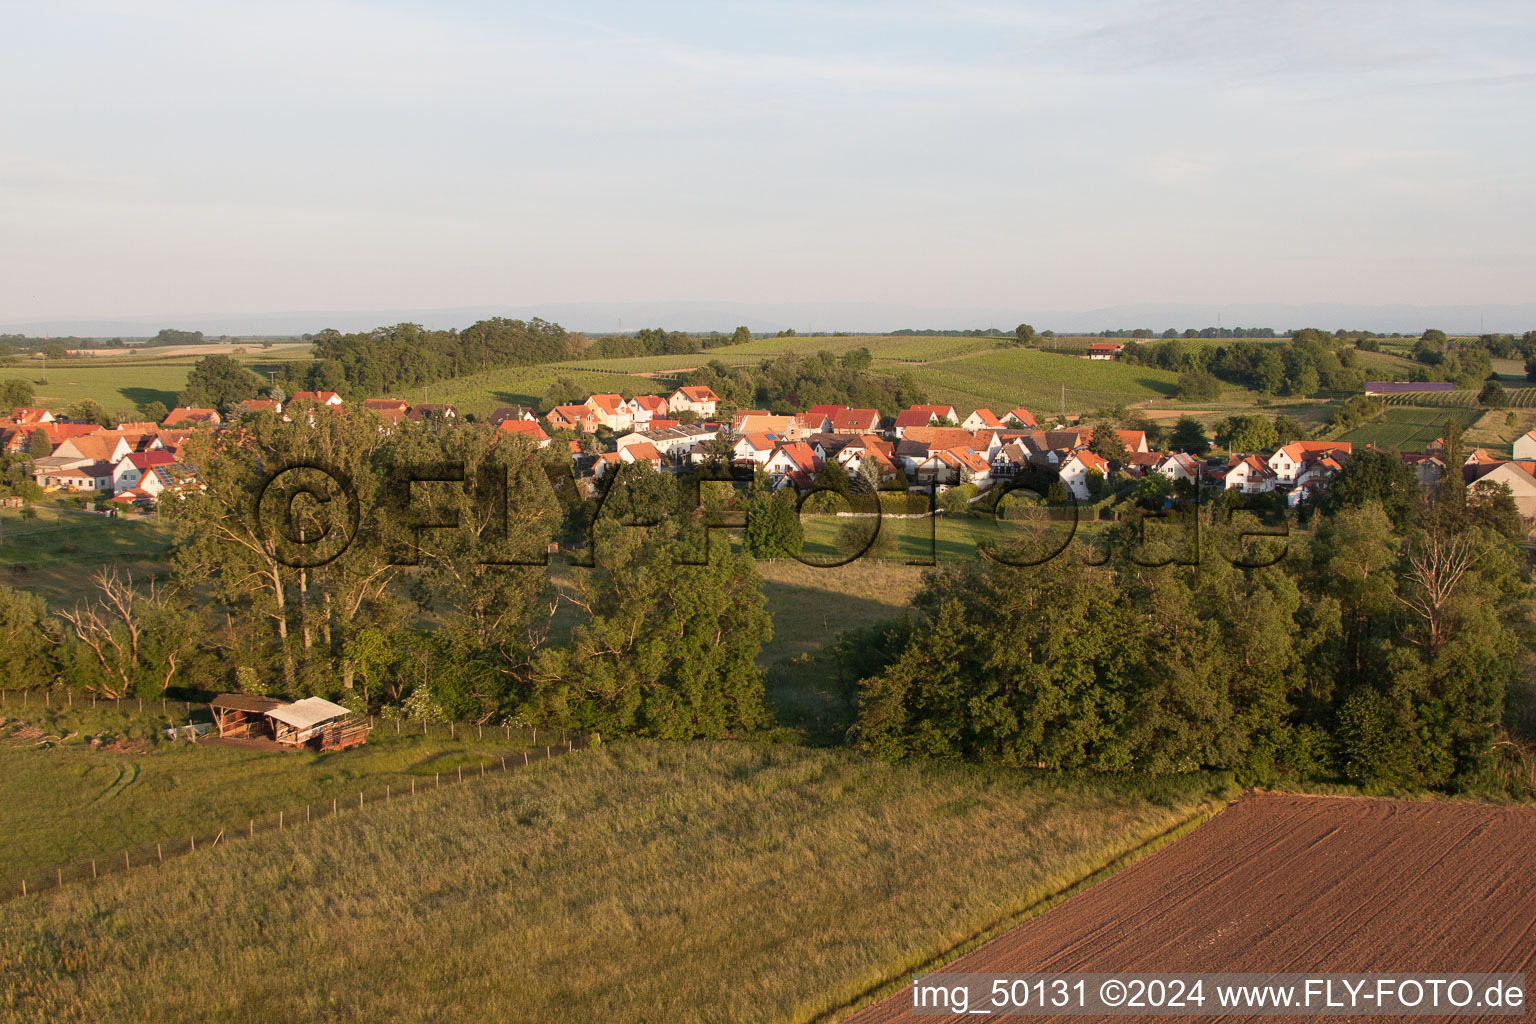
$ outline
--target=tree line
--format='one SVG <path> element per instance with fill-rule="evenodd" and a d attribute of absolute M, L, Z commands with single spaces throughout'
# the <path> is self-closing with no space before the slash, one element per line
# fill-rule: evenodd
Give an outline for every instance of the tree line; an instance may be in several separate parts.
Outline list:
<path fill-rule="evenodd" d="M 693 506 L 689 487 L 644 465 L 624 467 L 601 498 L 581 496 L 570 479 L 568 458 L 479 424 L 443 431 L 408 422 L 386 433 L 376 417 L 360 412 L 285 423 L 269 412 L 244 419 L 241 430 L 199 434 L 187 446 L 208 490 L 162 503 L 175 528 L 174 571 L 154 584 L 108 568 L 97 574 L 95 596 L 51 615 L 38 599 L 13 590 L 0 591 L 8 680 L 61 679 L 114 695 L 209 687 L 259 694 L 322 695 L 353 706 L 421 717 L 521 723 L 670 737 L 717 736 L 767 724 L 761 674 L 753 661 L 772 628 L 752 561 L 702 534 L 693 515 L 664 514 Z M 549 543 L 575 547 L 589 568 L 553 579 L 544 561 Z"/>
<path fill-rule="evenodd" d="M 873 357 L 867 348 L 860 347 L 839 355 L 824 351 L 805 356 L 789 353 L 761 361 L 757 366 L 729 366 L 715 359 L 683 376 L 682 384 L 709 386 L 729 406 L 740 409 L 762 408 L 778 414 L 792 414 L 819 404 L 846 405 L 855 408 L 873 408 L 888 417 L 913 404 L 925 404 L 927 396 L 909 372 L 889 374 L 869 372 Z"/>
<path fill-rule="evenodd" d="M 1180 772 L 1206 768 L 1235 770 L 1247 782 L 1340 779 L 1372 786 L 1531 793 L 1530 744 L 1536 737 L 1528 622 L 1534 592 L 1514 541 L 1523 531 L 1508 491 L 1467 490 L 1453 473 L 1430 501 L 1392 453 L 1358 452 L 1313 509 L 1310 535 L 1289 537 L 1286 557 L 1267 567 L 1243 570 L 1214 558 L 1193 568 L 1156 564 L 1175 553 L 1160 524 L 1134 515 L 1110 529 L 1107 546 L 1088 562 L 1061 557 L 1030 568 L 983 562 L 945 568 L 932 575 L 916 599 L 916 618 L 848 633 L 836 653 L 856 706 L 851 741 L 880 757 L 925 756 L 1061 770 Z M 1454 420 L 1446 425 L 1450 465 L 1460 465 L 1460 433 Z"/>

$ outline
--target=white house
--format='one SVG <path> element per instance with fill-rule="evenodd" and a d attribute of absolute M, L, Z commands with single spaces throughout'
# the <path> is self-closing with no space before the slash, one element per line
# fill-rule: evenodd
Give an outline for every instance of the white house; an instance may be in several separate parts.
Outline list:
<path fill-rule="evenodd" d="M 114 465 L 113 482 L 113 492 L 117 493 L 135 488 L 151 467 L 159 465 L 169 465 L 177 461 L 171 452 L 162 449 L 127 454 Z"/>
<path fill-rule="evenodd" d="M 1225 489 L 1239 489 L 1245 494 L 1268 493 L 1274 491 L 1276 484 L 1276 475 L 1263 460 L 1256 456 L 1243 456 L 1233 455 L 1221 475 Z"/>
<path fill-rule="evenodd" d="M 694 424 L 650 430 L 636 431 L 620 436 L 615 443 L 617 449 L 621 450 L 633 444 L 650 443 L 665 457 L 676 459 L 692 453 L 694 449 L 719 436 L 721 431 Z"/>
<path fill-rule="evenodd" d="M 677 389 L 669 396 L 668 403 L 670 411 L 674 413 L 689 411 L 704 419 L 714 415 L 720 399 L 708 386 L 684 386 Z"/>
<path fill-rule="evenodd" d="M 628 404 L 634 425 L 640 427 L 654 419 L 661 418 L 667 418 L 669 411 L 667 400 L 657 395 L 637 395 L 629 400 Z"/>
<path fill-rule="evenodd" d="M 590 410 L 599 425 L 614 431 L 630 430 L 634 425 L 634 413 L 626 401 L 618 394 L 594 394 L 589 397 L 584 404 Z"/>
<path fill-rule="evenodd" d="M 1035 429 L 1039 427 L 1038 419 L 1026 408 L 1020 407 L 1011 410 L 1002 417 L 1003 425 L 1022 429 Z"/>
<path fill-rule="evenodd" d="M 1005 425 L 991 410 L 983 408 L 974 411 L 966 419 L 960 423 L 961 428 L 970 431 L 978 431 L 984 429 L 1002 430 Z"/>
<path fill-rule="evenodd" d="M 1277 449 L 1269 458 L 1268 464 L 1280 484 L 1290 484 L 1298 482 L 1298 473 L 1309 458 L 1328 457 L 1337 460 L 1348 457 L 1352 452 L 1352 443 L 1339 441 L 1294 441 Z"/>
<path fill-rule="evenodd" d="M 810 486 L 819 465 L 813 450 L 805 442 L 794 442 L 779 446 L 764 464 L 764 469 L 774 480 L 776 486 L 784 486 L 790 483 L 803 490 Z"/>
<path fill-rule="evenodd" d="M 1515 460 L 1521 461 L 1536 460 L 1536 430 L 1533 430 L 1516 439 L 1513 444 L 1513 455 Z"/>
<path fill-rule="evenodd" d="M 732 460 L 736 463 L 752 463 L 765 466 L 783 440 L 775 434 L 764 432 L 754 432 L 743 435 L 732 447 Z"/>
<path fill-rule="evenodd" d="M 55 488 L 73 491 L 98 491 L 112 494 L 113 465 L 106 462 L 96 462 L 67 469 L 56 469 L 48 473 L 45 479 L 38 481 L 46 488 Z"/>
<path fill-rule="evenodd" d="M 1085 448 L 1073 452 L 1062 464 L 1059 471 L 1059 477 L 1073 497 L 1080 501 L 1087 501 L 1091 496 L 1087 483 L 1088 473 L 1096 469 L 1108 481 L 1110 470 L 1108 462 L 1096 454 Z"/>
<path fill-rule="evenodd" d="M 1190 482 L 1198 481 L 1201 470 L 1201 461 L 1188 453 L 1169 453 L 1156 465 L 1155 470 L 1175 483 L 1183 481 Z"/>
<path fill-rule="evenodd" d="M 1536 462 L 1511 461 L 1495 463 L 1478 477 L 1469 489 L 1495 486 L 1502 483 L 1508 486 L 1522 517 L 1528 520 L 1536 517 L 1536 476 Z M 1481 464 L 1477 468 L 1482 471 L 1487 464 Z"/>

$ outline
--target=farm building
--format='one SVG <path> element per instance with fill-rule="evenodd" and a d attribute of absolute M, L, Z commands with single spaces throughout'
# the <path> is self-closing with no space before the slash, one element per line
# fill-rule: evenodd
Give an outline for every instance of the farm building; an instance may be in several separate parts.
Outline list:
<path fill-rule="evenodd" d="M 345 707 L 317 697 L 311 697 L 267 711 L 266 715 L 273 723 L 273 735 L 277 743 L 298 746 L 316 746 L 323 750 L 342 749 L 365 742 L 370 724 L 356 717 Z"/>
<path fill-rule="evenodd" d="M 210 709 L 219 738 L 271 737 L 272 732 L 271 723 L 264 717 L 269 710 L 282 706 L 285 702 L 273 698 L 236 694 L 221 694 L 210 702 Z"/>
<path fill-rule="evenodd" d="M 282 745 L 323 750 L 339 750 L 365 742 L 372 725 L 345 707 L 317 697 L 307 698 L 291 703 L 276 699 L 238 694 L 221 694 L 209 703 L 220 738 L 266 738 Z"/>

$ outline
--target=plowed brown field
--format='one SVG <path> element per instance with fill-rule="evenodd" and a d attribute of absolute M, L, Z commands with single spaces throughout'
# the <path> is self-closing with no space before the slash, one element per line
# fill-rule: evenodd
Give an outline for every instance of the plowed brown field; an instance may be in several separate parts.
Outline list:
<path fill-rule="evenodd" d="M 946 973 L 1187 972 L 1529 972 L 1536 963 L 1536 809 L 1473 804 L 1260 794 L 1244 796 L 1195 832 L 942 968 Z M 913 1016 L 909 987 L 847 1019 L 850 1024 L 902 1021 L 976 1020 L 975 1016 Z"/>

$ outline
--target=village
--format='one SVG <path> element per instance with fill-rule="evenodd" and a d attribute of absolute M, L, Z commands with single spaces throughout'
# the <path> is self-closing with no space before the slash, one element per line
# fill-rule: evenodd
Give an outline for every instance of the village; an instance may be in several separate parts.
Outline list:
<path fill-rule="evenodd" d="M 1235 451 L 1222 455 L 1152 446 L 1146 429 L 1114 429 L 1118 444 L 1094 444 L 1096 428 L 1047 420 L 1025 408 L 960 410 L 943 404 L 913 405 L 889 419 L 875 409 L 820 404 L 790 415 L 759 409 L 728 409 L 708 386 L 681 386 L 665 395 L 592 394 L 582 403 L 556 406 L 543 413 L 521 405 L 498 407 L 487 419 L 497 430 L 526 438 L 541 448 L 567 447 L 575 476 L 589 495 L 615 467 L 642 462 L 661 472 L 686 472 L 708 461 L 726 459 L 738 470 L 764 473 L 773 488 L 809 492 L 824 466 L 834 462 L 852 479 L 863 479 L 871 489 L 940 492 L 969 484 L 978 494 L 1031 470 L 1059 480 L 1071 501 L 1088 502 L 1156 473 L 1173 485 L 1269 496 L 1293 509 L 1324 491 L 1355 449 L 1348 441 L 1292 438 L 1267 451 Z M 0 426 L 0 444 L 8 455 L 31 455 L 29 474 L 42 491 L 87 500 L 96 511 L 153 511 L 163 496 L 201 487 L 196 467 L 182 460 L 182 446 L 194 431 L 223 429 L 265 411 L 287 418 L 299 409 L 344 414 L 352 407 L 335 391 L 305 391 L 285 400 L 255 399 L 239 403 L 227 416 L 212 408 L 177 407 L 160 422 L 122 422 L 112 427 L 60 418 L 46 408 L 16 408 Z M 1480 447 L 1465 455 L 1462 471 L 1466 483 L 1506 484 L 1524 519 L 1536 518 L 1536 430 L 1514 441 L 1512 459 L 1499 459 Z M 382 421 L 381 430 L 406 421 L 450 428 L 467 421 L 454 406 L 373 397 L 357 404 Z M 1438 437 L 1421 452 L 1397 453 L 1426 490 L 1433 488 L 1446 470 L 1445 442 Z"/>

